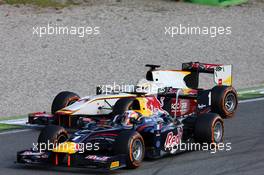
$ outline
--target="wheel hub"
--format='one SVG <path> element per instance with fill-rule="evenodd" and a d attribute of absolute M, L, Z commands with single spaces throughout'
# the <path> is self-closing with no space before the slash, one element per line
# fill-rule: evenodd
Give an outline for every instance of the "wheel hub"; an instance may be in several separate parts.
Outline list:
<path fill-rule="evenodd" d="M 217 144 L 218 143 L 221 141 L 223 132 L 222 123 L 219 121 L 217 121 L 214 126 L 214 140 Z"/>
<path fill-rule="evenodd" d="M 227 95 L 225 99 L 225 107 L 228 112 L 230 112 L 234 111 L 236 104 L 236 99 L 234 94 L 231 93 L 227 94 Z"/>
<path fill-rule="evenodd" d="M 141 160 L 142 156 L 143 145 L 142 144 L 140 140 L 136 140 L 133 142 L 132 149 L 132 153 L 134 160 Z"/>

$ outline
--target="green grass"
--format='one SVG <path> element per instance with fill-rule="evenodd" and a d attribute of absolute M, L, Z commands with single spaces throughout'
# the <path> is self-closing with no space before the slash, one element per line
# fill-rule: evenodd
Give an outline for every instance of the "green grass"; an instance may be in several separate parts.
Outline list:
<path fill-rule="evenodd" d="M 253 93 L 239 94 L 238 95 L 239 100 L 251 99 L 256 98 L 264 97 L 264 95 L 262 94 L 251 92 Z"/>
<path fill-rule="evenodd" d="M 41 7 L 50 7 L 59 8 L 63 8 L 72 4 L 74 3 L 71 1 L 70 0 L 65 3 L 56 2 L 55 0 L 3 0 L 8 4 L 12 5 L 21 4 L 25 5 L 28 4 L 35 5 Z"/>
<path fill-rule="evenodd" d="M 3 131 L 14 129 L 20 129 L 24 127 L 22 126 L 14 125 L 6 124 L 0 124 L 0 132 Z"/>
<path fill-rule="evenodd" d="M 27 115 L 20 115 L 18 116 L 12 116 L 4 117 L 0 117 L 0 121 L 7 120 L 20 119 L 27 118 Z"/>
<path fill-rule="evenodd" d="M 264 87 L 263 83 L 262 85 L 256 87 L 241 89 L 238 90 L 238 96 L 240 100 L 255 98 L 264 97 L 264 94 L 260 92 L 263 92 L 264 88 Z"/>

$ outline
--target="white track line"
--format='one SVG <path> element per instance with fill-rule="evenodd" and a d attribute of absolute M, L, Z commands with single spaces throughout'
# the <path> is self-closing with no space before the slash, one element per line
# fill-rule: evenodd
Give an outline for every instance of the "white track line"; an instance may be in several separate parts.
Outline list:
<path fill-rule="evenodd" d="M 13 130 L 4 132 L 0 132 L 0 135 L 13 134 L 23 132 L 27 132 L 32 130 L 30 129 L 16 129 L 18 130 Z"/>
<path fill-rule="evenodd" d="M 0 135 L 13 134 L 23 132 L 27 132 L 31 130 L 32 129 L 27 129 L 19 130 L 20 129 L 16 130 L 8 131 L 4 132 L 0 132 Z M 260 101 L 264 100 L 264 97 L 261 98 L 251 99 L 239 101 L 239 103 L 247 103 L 251 102 Z"/>
<path fill-rule="evenodd" d="M 24 119 L 18 119 L 6 120 L 0 121 L 0 123 L 5 124 L 21 125 L 23 125 L 23 127 L 26 123 L 28 119 L 26 118 L 22 118 Z"/>
<path fill-rule="evenodd" d="M 251 102 L 260 101 L 264 100 L 264 97 L 260 97 L 262 98 L 257 98 L 253 99 L 243 100 L 239 101 L 239 103 L 246 103 Z"/>

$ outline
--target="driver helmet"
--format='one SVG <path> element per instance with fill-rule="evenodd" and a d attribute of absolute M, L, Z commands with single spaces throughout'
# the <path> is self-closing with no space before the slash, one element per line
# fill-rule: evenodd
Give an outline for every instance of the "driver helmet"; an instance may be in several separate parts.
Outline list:
<path fill-rule="evenodd" d="M 121 123 L 122 124 L 125 126 L 133 126 L 133 125 L 130 121 L 131 118 L 137 119 L 141 116 L 140 115 L 139 113 L 132 110 L 127 110 L 129 111 L 124 112 L 123 117 Z"/>

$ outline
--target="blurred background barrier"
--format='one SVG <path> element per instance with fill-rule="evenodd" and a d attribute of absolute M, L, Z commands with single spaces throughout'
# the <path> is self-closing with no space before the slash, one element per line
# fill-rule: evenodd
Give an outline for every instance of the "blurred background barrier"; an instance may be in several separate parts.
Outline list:
<path fill-rule="evenodd" d="M 188 2 L 200 4 L 207 5 L 218 6 L 222 6 L 222 7 L 226 6 L 230 6 L 242 4 L 247 2 L 249 0 L 185 0 Z"/>

